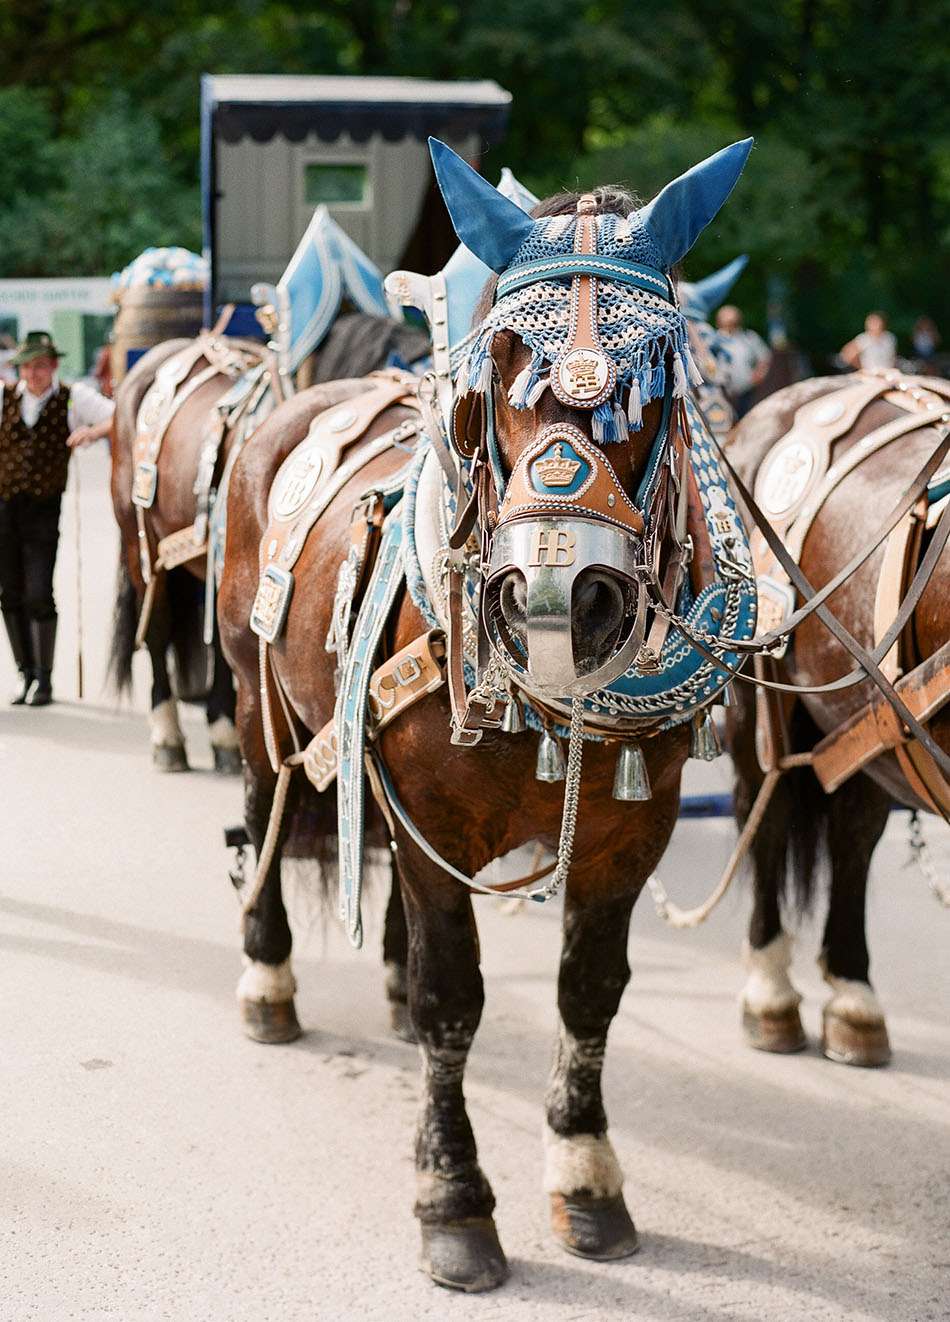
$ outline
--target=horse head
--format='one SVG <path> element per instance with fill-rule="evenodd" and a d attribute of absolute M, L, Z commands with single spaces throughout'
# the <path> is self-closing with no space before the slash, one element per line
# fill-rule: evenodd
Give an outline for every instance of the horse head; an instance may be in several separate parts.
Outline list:
<path fill-rule="evenodd" d="M 528 214 L 489 184 L 442 143 L 430 142 L 436 174 L 459 239 L 498 276 L 486 289 L 463 360 L 457 365 L 452 437 L 459 453 L 471 462 L 482 540 L 482 623 L 494 653 L 517 684 L 543 697 L 586 696 L 605 687 L 642 658 L 647 626 L 647 585 L 671 550 L 688 560 L 685 529 L 686 433 L 679 402 L 698 379 L 670 273 L 728 197 L 751 149 L 751 139 L 726 148 L 673 181 L 646 207 L 617 187 L 551 197 Z"/>

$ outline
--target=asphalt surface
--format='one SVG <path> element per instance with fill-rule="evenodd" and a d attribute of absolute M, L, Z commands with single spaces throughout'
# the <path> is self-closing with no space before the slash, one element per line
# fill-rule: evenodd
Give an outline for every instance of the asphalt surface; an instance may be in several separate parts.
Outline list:
<path fill-rule="evenodd" d="M 289 1047 L 260 1047 L 241 1037 L 234 998 L 241 949 L 220 828 L 241 818 L 239 783 L 214 777 L 201 720 L 187 717 L 192 774 L 160 777 L 149 766 L 142 673 L 135 708 L 119 710 L 100 690 L 113 583 L 116 539 L 106 496 L 106 456 L 100 451 L 80 458 L 87 699 L 76 702 L 74 505 L 67 500 L 58 582 L 63 624 L 55 679 L 60 702 L 47 711 L 0 710 L 0 1319 L 4 1322 L 126 1321 L 301 1322 L 305 1319 L 753 1319 L 918 1320 L 950 1317 L 950 962 L 950 922 L 906 860 L 905 822 L 896 817 L 876 858 L 869 910 L 874 978 L 888 1013 L 895 1060 L 887 1071 L 856 1071 L 824 1061 L 814 1047 L 792 1059 L 753 1053 L 739 1041 L 737 998 L 744 977 L 738 957 L 748 897 L 739 885 L 701 931 L 672 933 L 643 901 L 635 915 L 630 954 L 633 976 L 610 1037 L 605 1088 L 613 1140 L 626 1173 L 626 1195 L 641 1233 L 642 1252 L 622 1264 L 596 1265 L 563 1255 L 550 1238 L 542 1189 L 541 1108 L 553 1034 L 559 913 L 538 907 L 510 916 L 497 902 L 477 900 L 488 1002 L 467 1075 L 469 1107 L 513 1275 L 504 1290 L 482 1297 L 453 1296 L 418 1273 L 411 1142 L 418 1092 L 417 1052 L 389 1036 L 379 954 L 380 903 L 368 904 L 366 948 L 355 953 L 303 884 L 292 885 L 302 1040 Z M 703 898 L 728 853 L 733 832 L 729 822 L 680 823 L 661 873 L 680 904 Z M 814 963 L 818 937 L 806 924 L 795 957 L 806 1025 L 814 1044 L 825 994 Z M 928 825 L 945 876 L 950 849 L 937 824 Z M 4 651 L 0 689 L 14 677 Z M 702 784 L 725 783 L 720 763 Z"/>

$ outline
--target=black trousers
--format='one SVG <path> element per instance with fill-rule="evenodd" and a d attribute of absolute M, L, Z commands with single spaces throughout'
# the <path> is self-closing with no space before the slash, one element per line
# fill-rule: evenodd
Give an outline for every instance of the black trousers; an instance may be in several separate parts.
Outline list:
<path fill-rule="evenodd" d="M 19 614 L 27 620 L 41 621 L 54 618 L 53 576 L 58 545 L 61 496 L 42 498 L 22 494 L 0 501 L 0 609 L 3 613 Z"/>

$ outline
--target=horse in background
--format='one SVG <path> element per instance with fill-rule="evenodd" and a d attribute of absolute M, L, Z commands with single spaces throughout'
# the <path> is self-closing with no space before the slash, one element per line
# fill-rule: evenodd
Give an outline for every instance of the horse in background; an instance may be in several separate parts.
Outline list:
<path fill-rule="evenodd" d="M 214 448 L 204 490 L 219 492 L 236 448 L 248 442 L 254 429 L 283 397 L 274 371 L 247 386 L 243 413 L 238 400 L 235 421 L 225 426 L 219 410 L 244 375 L 262 363 L 262 347 L 254 342 L 207 336 L 191 341 L 169 341 L 152 349 L 136 363 L 117 389 L 112 451 L 112 502 L 120 533 L 120 553 L 110 670 L 119 693 L 131 687 L 132 659 L 138 642 L 145 643 L 151 667 L 150 724 L 153 763 L 163 772 L 189 769 L 177 704 L 182 701 L 204 704 L 216 771 L 230 774 L 240 772 L 240 756 L 234 725 L 234 689 L 231 674 L 221 652 L 216 625 L 206 617 L 206 587 L 209 559 L 199 537 L 188 544 L 188 532 L 201 516 L 196 486 L 210 432 Z M 385 365 L 394 355 L 412 362 L 427 350 L 424 335 L 382 317 L 353 312 L 338 318 L 321 345 L 300 366 L 305 378 L 323 379 L 326 364 L 337 365 L 344 357 L 363 373 Z M 132 496 L 137 464 L 135 448 L 148 393 L 159 389 L 159 411 L 165 399 L 175 410 L 163 432 L 155 466 L 154 500 L 141 521 Z M 174 562 L 176 537 L 182 540 L 185 561 L 152 571 L 160 541 L 171 545 Z M 174 393 L 162 396 L 160 386 L 162 370 L 172 373 Z M 208 511 L 203 519 L 205 535 L 213 529 Z M 147 580 L 142 547 L 150 561 Z"/>
<path fill-rule="evenodd" d="M 780 1053 L 802 1050 L 807 1044 L 799 1009 L 801 998 L 791 979 L 792 941 L 782 916 L 799 917 L 815 902 L 820 874 L 827 871 L 830 891 L 818 965 L 831 992 L 822 1012 L 821 1050 L 832 1060 L 856 1066 L 881 1066 L 891 1058 L 883 1007 L 871 983 L 866 927 L 866 898 L 870 863 L 894 802 L 946 815 L 950 812 L 948 780 L 922 746 L 879 731 L 895 727 L 870 705 L 875 691 L 868 681 L 836 692 L 768 695 L 734 683 L 734 705 L 727 709 L 729 744 L 735 767 L 735 803 L 740 824 L 747 820 L 769 770 L 782 757 L 813 757 L 813 765 L 794 766 L 779 779 L 752 844 L 754 902 L 745 950 L 748 978 L 741 997 L 744 1032 L 752 1047 Z M 885 528 L 889 513 L 945 440 L 950 413 L 950 387 L 946 381 L 890 371 L 813 379 L 779 390 L 741 420 L 730 441 L 728 456 L 815 589 L 827 584 L 868 540 L 870 530 Z M 950 486 L 947 458 L 915 504 L 829 601 L 831 610 L 868 651 L 883 642 L 927 550 L 937 551 L 938 519 Z M 900 690 L 922 677 L 945 691 L 933 707 L 928 732 L 941 750 L 950 751 L 947 640 L 950 636 L 950 554 L 943 548 L 909 620 L 879 665 Z M 811 616 L 798 627 L 782 661 L 767 661 L 762 677 L 809 686 L 822 685 L 847 672 L 850 656 L 819 621 Z M 783 579 L 773 563 L 760 579 L 760 601 L 773 602 Z M 757 560 L 765 546 L 752 537 Z M 771 609 L 789 610 L 791 599 Z"/>

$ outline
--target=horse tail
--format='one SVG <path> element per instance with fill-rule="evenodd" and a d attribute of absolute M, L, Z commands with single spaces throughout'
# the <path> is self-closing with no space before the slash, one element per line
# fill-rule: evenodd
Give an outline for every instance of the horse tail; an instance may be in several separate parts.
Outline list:
<path fill-rule="evenodd" d="M 169 570 L 165 573 L 169 626 L 169 640 L 174 660 L 174 678 L 173 687 L 175 695 L 181 701 L 199 703 L 206 699 L 210 686 L 211 654 L 203 639 L 205 585 L 183 568 Z"/>
<path fill-rule="evenodd" d="M 759 883 L 774 888 L 777 900 L 801 916 L 809 912 L 817 894 L 819 876 L 826 866 L 829 801 L 811 767 L 795 767 L 784 773 L 776 786 L 752 846 Z M 736 770 L 735 805 L 740 824 L 747 820 L 761 781 L 754 750 L 755 704 L 750 693 L 738 693 L 729 728 L 729 742 Z M 796 753 L 811 749 L 821 735 L 801 703 L 795 705 L 789 723 L 790 745 Z"/>
<path fill-rule="evenodd" d="M 789 807 L 787 814 L 787 865 L 783 897 L 793 903 L 799 917 L 809 912 L 816 896 L 819 878 L 827 869 L 827 836 L 829 821 L 829 798 L 811 767 L 806 766 L 792 769 L 783 776 Z M 793 711 L 790 732 L 793 750 L 797 752 L 809 751 L 820 738 L 820 732 L 799 701 Z"/>
<path fill-rule="evenodd" d="M 119 696 L 129 692 L 132 684 L 132 661 L 134 653 L 139 611 L 138 595 L 129 574 L 124 549 L 120 544 L 113 615 L 112 635 L 107 675 L 107 681 Z"/>

